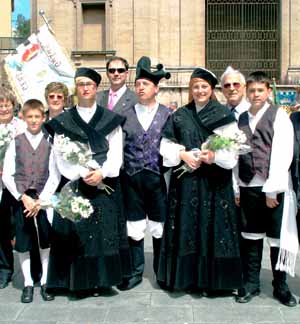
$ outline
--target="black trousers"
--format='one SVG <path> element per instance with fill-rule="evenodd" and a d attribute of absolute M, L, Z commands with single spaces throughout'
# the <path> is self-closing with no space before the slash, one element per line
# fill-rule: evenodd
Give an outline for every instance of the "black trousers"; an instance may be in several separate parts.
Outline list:
<path fill-rule="evenodd" d="M 277 194 L 277 199 L 279 203 L 278 207 L 272 208 L 268 208 L 266 204 L 266 196 L 264 192 L 262 192 L 262 187 L 240 187 L 240 201 L 242 222 L 241 227 L 241 232 L 254 233 L 266 233 L 267 237 L 278 239 L 280 236 L 283 209 L 284 195 L 283 193 Z"/>
<path fill-rule="evenodd" d="M 2 199 L 0 203 L 0 279 L 10 280 L 13 273 L 13 251 L 11 241 L 13 238 L 14 234 L 12 216 L 13 218 L 12 207 L 15 200 L 14 198 L 7 189 L 3 189 Z"/>

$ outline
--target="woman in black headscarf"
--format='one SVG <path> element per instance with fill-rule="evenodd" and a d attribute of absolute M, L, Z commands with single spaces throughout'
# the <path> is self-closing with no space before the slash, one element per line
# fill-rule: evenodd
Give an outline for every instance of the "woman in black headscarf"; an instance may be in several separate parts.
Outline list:
<path fill-rule="evenodd" d="M 213 90 L 218 81 L 214 73 L 202 68 L 196 68 L 192 74 L 189 87 L 191 99 L 189 103 L 176 111 L 168 121 L 163 132 L 160 150 L 165 166 L 174 167 L 171 179 L 169 193 L 169 215 L 165 224 L 158 276 L 158 283 L 163 287 L 170 289 L 180 289 L 199 292 L 206 291 L 232 290 L 242 286 L 242 273 L 239 246 L 238 222 L 235 208 L 234 195 L 232 185 L 232 168 L 236 165 L 237 159 L 235 152 L 228 150 L 220 150 L 214 151 L 202 149 L 197 155 L 192 149 L 201 149 L 201 145 L 214 133 L 221 135 L 225 132 L 238 130 L 234 115 L 224 106 L 212 99 L 214 95 Z M 194 172 L 187 172 L 179 177 L 179 172 L 173 172 L 184 163 Z"/>

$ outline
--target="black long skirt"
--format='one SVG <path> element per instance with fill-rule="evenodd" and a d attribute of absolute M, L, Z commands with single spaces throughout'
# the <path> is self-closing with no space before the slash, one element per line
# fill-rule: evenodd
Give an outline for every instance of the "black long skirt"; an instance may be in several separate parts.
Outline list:
<path fill-rule="evenodd" d="M 109 195 L 104 191 L 85 185 L 81 180 L 79 183 L 79 191 L 81 195 L 89 199 L 94 209 L 93 214 L 87 219 L 83 219 L 74 223 L 65 219 L 61 219 L 59 215 L 54 215 L 53 226 L 53 233 L 51 247 L 47 285 L 50 288 L 65 288 L 73 291 L 84 290 L 90 290 L 102 287 L 109 287 L 121 283 L 123 278 L 131 276 L 131 270 L 126 227 L 126 222 L 124 217 L 122 200 L 119 179 L 105 179 L 106 184 L 113 188 L 114 192 Z"/>

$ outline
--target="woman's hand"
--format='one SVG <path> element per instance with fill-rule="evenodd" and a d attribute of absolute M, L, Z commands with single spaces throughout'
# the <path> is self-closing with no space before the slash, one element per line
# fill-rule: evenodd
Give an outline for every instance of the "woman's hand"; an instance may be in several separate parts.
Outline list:
<path fill-rule="evenodd" d="M 103 177 L 100 169 L 96 170 L 93 170 L 89 171 L 89 172 L 83 179 L 83 181 L 87 184 L 91 186 L 96 186 L 102 181 Z"/>
<path fill-rule="evenodd" d="M 214 163 L 215 159 L 215 153 L 213 151 L 209 150 L 201 150 L 200 155 L 200 160 L 205 163 L 207 164 L 211 164 Z"/>
<path fill-rule="evenodd" d="M 195 156 L 195 152 L 193 151 L 180 151 L 180 156 L 181 160 L 182 160 L 191 168 L 195 170 L 196 169 L 201 165 L 201 161 L 200 161 L 199 157 Z"/>

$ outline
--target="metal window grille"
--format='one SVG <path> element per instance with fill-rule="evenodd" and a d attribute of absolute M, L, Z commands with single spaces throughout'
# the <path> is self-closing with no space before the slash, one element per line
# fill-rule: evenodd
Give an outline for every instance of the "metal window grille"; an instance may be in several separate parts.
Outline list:
<path fill-rule="evenodd" d="M 220 77 L 228 65 L 240 70 L 246 76 L 253 71 L 260 70 L 266 72 L 269 77 L 279 79 L 280 75 L 280 0 L 270 0 L 266 1 L 260 0 L 231 0 L 227 1 L 215 0 L 206 0 L 206 66 Z"/>

